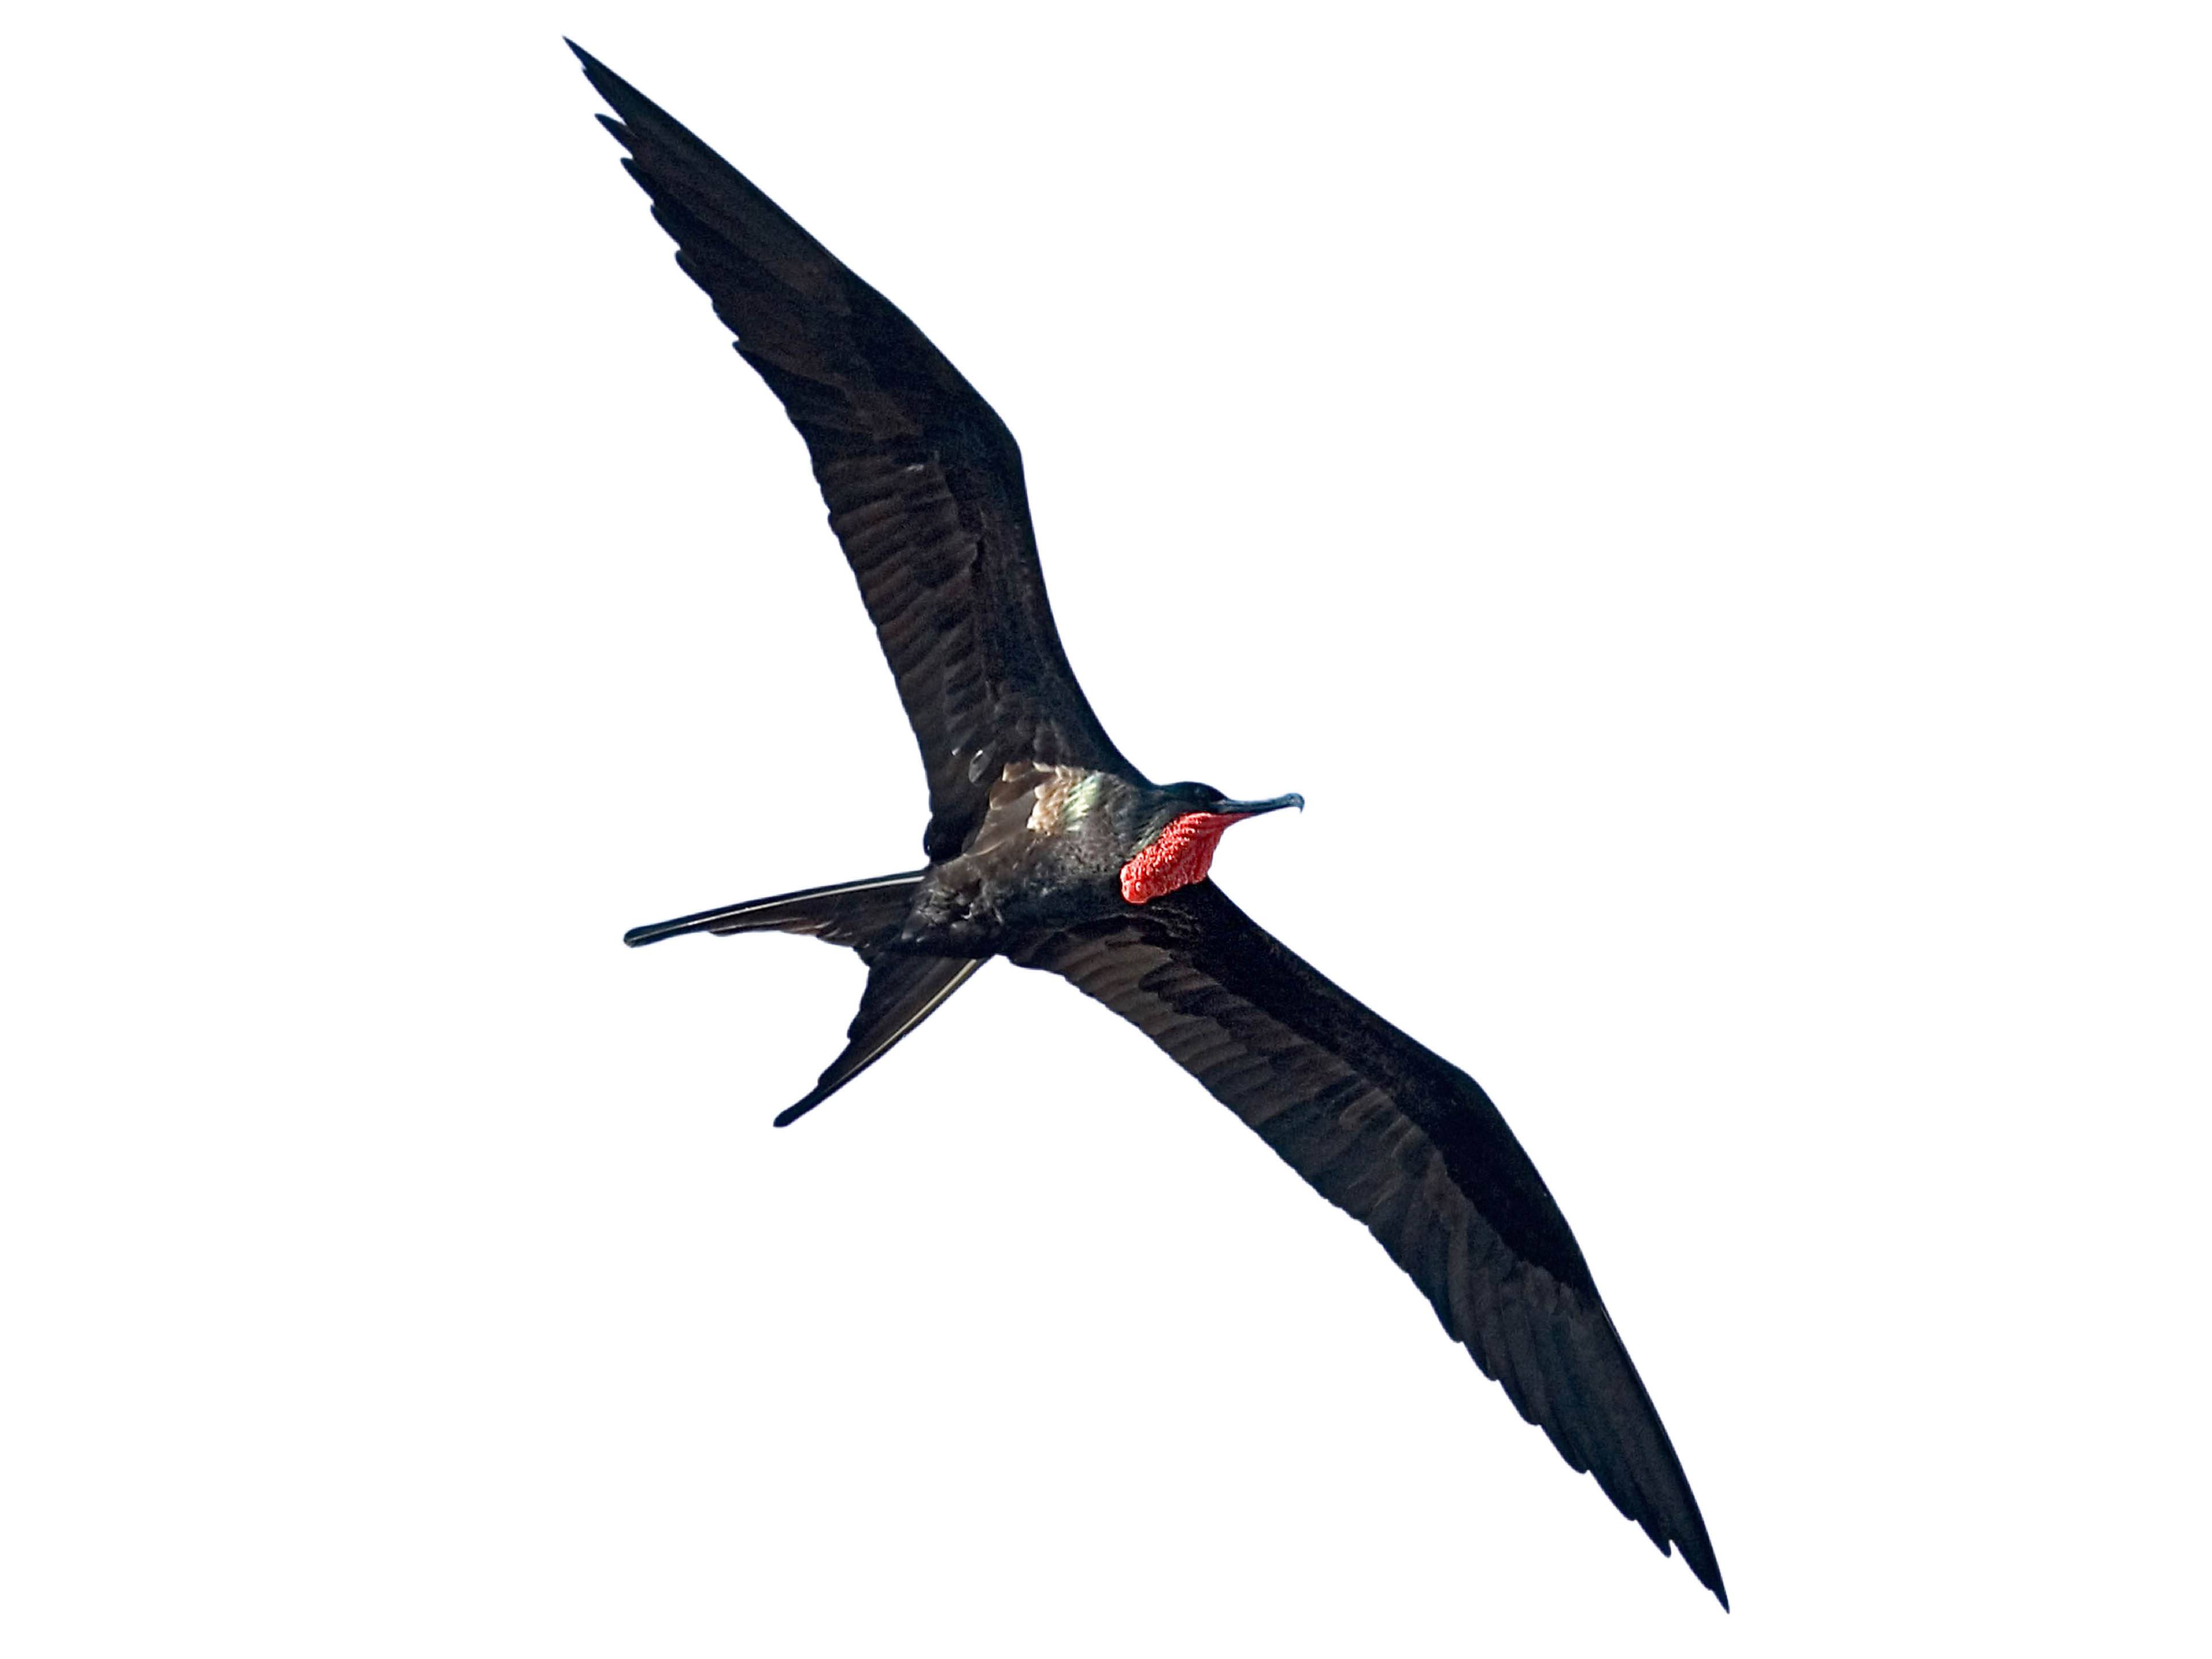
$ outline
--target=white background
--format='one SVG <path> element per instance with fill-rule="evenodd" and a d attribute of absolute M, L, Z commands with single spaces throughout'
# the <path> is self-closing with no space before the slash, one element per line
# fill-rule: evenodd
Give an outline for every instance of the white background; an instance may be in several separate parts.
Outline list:
<path fill-rule="evenodd" d="M 6 155 L 6 1098 L 0 1190 L 0 1646 L 15 1654 L 981 1654 L 2177 1649 L 2203 1632 L 2207 555 L 2212 549 L 2212 58 L 2197 8 L 1929 5 L 1255 9 L 587 5 L 54 10 L 10 27 Z M 700 131 L 932 333 L 1017 430 L 1067 649 L 1120 744 L 1149 771 L 1312 803 L 1229 838 L 1222 884 L 1326 972 L 1486 1081 L 1566 1207 L 1693 1479 L 1738 1607 L 1729 1618 L 1517 1419 L 1376 1249 L 1137 1035 L 1055 981 L 995 965 L 866 1079 L 792 1132 L 768 1127 L 837 1048 L 861 975 L 850 957 L 783 938 L 621 949 L 625 925 L 916 860 L 921 772 L 793 433 L 672 262 L 557 35 L 568 31 Z"/>

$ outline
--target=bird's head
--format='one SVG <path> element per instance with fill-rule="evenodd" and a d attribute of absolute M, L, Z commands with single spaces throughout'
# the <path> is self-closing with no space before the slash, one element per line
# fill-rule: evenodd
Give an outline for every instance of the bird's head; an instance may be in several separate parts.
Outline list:
<path fill-rule="evenodd" d="M 1182 781 L 1146 791 L 1135 815 L 1133 847 L 1120 872 L 1120 890 L 1127 902 L 1139 905 L 1206 878 L 1221 836 L 1232 824 L 1248 817 L 1305 804 L 1296 793 L 1255 800 L 1233 800 L 1209 785 Z"/>

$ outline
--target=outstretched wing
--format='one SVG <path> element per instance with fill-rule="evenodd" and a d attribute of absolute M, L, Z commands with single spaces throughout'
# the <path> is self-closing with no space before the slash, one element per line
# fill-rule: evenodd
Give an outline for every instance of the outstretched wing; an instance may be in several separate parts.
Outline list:
<path fill-rule="evenodd" d="M 1498 1110 L 1476 1082 L 1361 1006 L 1253 923 L 1209 881 L 1194 884 L 1126 915 L 1058 933 L 1015 955 L 1017 962 L 1058 973 L 1135 1024 L 1246 1122 L 1321 1194 L 1364 1223 L 1428 1297 L 1445 1328 L 1577 1470 L 1585 1470 L 1664 1553 L 1676 1544 L 1696 1577 L 1727 1605 L 1720 1572 L 1692 1491 L 1660 1419 L 1611 1321 L 1565 1218 Z"/>
<path fill-rule="evenodd" d="M 1018 448 L 1004 422 L 919 330 L 703 143 L 572 42 L 589 80 L 620 118 L 599 118 L 629 153 L 625 167 L 651 198 L 653 215 L 678 243 L 679 265 L 706 292 L 743 356 L 769 385 L 805 440 L 836 532 L 856 577 L 916 737 L 928 779 L 932 820 L 924 844 L 933 861 L 953 856 L 983 815 L 987 792 L 1009 760 L 1129 771 L 1083 696 L 1055 632 L 1037 559 Z"/>

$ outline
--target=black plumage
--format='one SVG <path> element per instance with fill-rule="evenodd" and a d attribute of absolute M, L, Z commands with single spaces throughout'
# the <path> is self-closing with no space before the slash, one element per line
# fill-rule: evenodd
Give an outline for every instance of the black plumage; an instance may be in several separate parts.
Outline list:
<path fill-rule="evenodd" d="M 1299 799 L 1235 800 L 1203 784 L 1152 785 L 1119 754 L 1085 698 L 1060 646 L 1044 592 L 1016 441 L 994 412 L 907 319 L 690 132 L 579 48 L 587 76 L 617 113 L 605 120 L 692 277 L 798 427 L 914 728 L 930 788 L 924 869 L 744 903 L 632 931 L 632 945 L 693 932 L 794 931 L 856 950 L 870 975 L 845 1050 L 779 1124 L 806 1112 L 883 1055 L 994 955 L 1060 975 L 1138 1026 L 1328 1199 L 1367 1225 L 1486 1375 L 1664 1551 L 1674 1546 L 1725 1607 L 1721 1575 L 1690 1486 L 1562 1213 L 1497 1109 L 1474 1080 L 1359 1005 L 1250 921 L 1206 876 L 1213 845 L 1232 823 Z"/>

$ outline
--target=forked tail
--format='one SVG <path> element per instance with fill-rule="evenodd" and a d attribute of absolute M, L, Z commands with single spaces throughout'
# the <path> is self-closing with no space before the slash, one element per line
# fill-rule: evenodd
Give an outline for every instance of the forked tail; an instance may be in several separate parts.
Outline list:
<path fill-rule="evenodd" d="M 624 943 L 634 947 L 695 932 L 725 934 L 767 930 L 805 934 L 854 949 L 869 965 L 869 978 L 845 1048 L 822 1074 L 814 1090 L 774 1120 L 778 1127 L 787 1125 L 823 1101 L 882 1056 L 933 1012 L 981 965 L 981 960 L 926 955 L 893 950 L 910 901 L 925 872 L 915 872 L 767 897 L 634 928 L 624 935 Z"/>
<path fill-rule="evenodd" d="M 692 933 L 726 934 L 755 931 L 779 931 L 811 935 L 869 953 L 894 939 L 904 920 L 907 908 L 925 872 L 918 871 L 761 898 L 634 928 L 624 934 L 624 944 L 635 947 Z"/>
<path fill-rule="evenodd" d="M 827 1098 L 878 1060 L 933 1013 L 983 964 L 981 959 L 886 953 L 874 960 L 858 1012 L 850 1025 L 847 1047 L 822 1074 L 812 1091 L 775 1118 L 775 1127 L 787 1127 Z"/>

